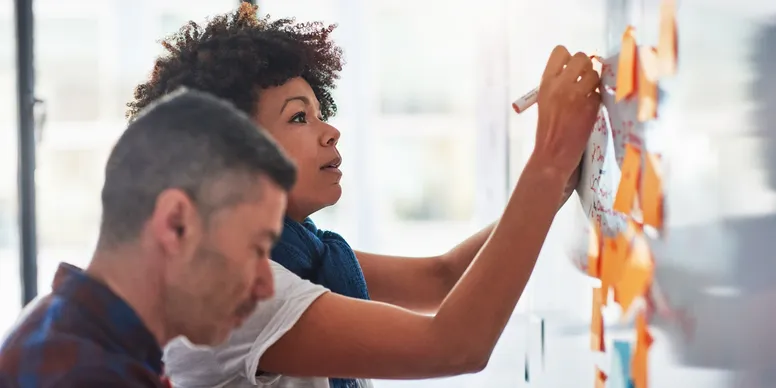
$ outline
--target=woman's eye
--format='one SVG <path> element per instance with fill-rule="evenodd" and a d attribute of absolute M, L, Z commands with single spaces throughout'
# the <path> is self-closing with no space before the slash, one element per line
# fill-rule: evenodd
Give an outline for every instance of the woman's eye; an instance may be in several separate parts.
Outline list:
<path fill-rule="evenodd" d="M 304 112 L 300 112 L 296 114 L 291 118 L 290 122 L 295 123 L 300 123 L 302 124 L 307 123 L 306 117 L 306 113 Z"/>

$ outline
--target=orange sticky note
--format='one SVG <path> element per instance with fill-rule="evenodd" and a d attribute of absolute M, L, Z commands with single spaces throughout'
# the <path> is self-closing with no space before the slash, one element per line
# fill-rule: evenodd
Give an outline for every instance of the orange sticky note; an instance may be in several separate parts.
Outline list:
<path fill-rule="evenodd" d="M 658 45 L 657 50 L 659 62 L 659 67 L 660 75 L 672 75 L 676 73 L 678 52 L 677 47 L 677 34 L 676 9 L 674 0 L 663 0 L 661 5 L 660 16 L 660 28 Z"/>
<path fill-rule="evenodd" d="M 603 248 L 600 263 L 600 276 L 602 287 L 603 306 L 607 304 L 609 287 L 617 283 L 621 275 L 623 264 L 628 247 L 628 241 L 622 233 L 613 238 L 607 237 L 603 237 Z"/>
<path fill-rule="evenodd" d="M 621 50 L 618 59 L 618 66 L 616 84 L 615 101 L 618 102 L 627 97 L 633 94 L 636 89 L 636 75 L 637 53 L 636 42 L 634 34 L 634 27 L 628 26 L 622 37 Z"/>
<path fill-rule="evenodd" d="M 644 224 L 652 226 L 659 230 L 663 227 L 663 198 L 662 175 L 659 156 L 652 154 L 646 154 L 643 174 L 642 178 L 640 195 Z"/>
<path fill-rule="evenodd" d="M 657 53 L 655 49 L 651 47 L 641 47 L 638 52 L 638 59 L 639 63 L 638 72 L 638 81 L 637 85 L 638 91 L 637 119 L 641 122 L 647 121 L 653 119 L 657 116 L 657 82 L 659 73 Z"/>
<path fill-rule="evenodd" d="M 630 144 L 626 144 L 624 156 L 621 169 L 621 177 L 613 206 L 613 210 L 630 215 L 633 205 L 638 185 L 638 179 L 640 175 L 641 163 L 641 153 L 639 149 Z"/>
<path fill-rule="evenodd" d="M 648 353 L 653 341 L 653 339 L 648 329 L 644 313 L 640 313 L 637 317 L 636 322 L 637 341 L 631 362 L 631 370 L 635 388 L 648 388 Z"/>
<path fill-rule="evenodd" d="M 608 268 L 613 264 L 609 263 L 616 260 L 618 255 L 617 243 L 616 239 L 604 236 L 602 242 L 602 252 L 600 258 L 600 276 L 601 284 L 602 304 L 606 306 L 608 299 L 608 290 L 611 285 L 612 269 Z"/>
<path fill-rule="evenodd" d="M 623 267 L 624 267 L 620 278 L 615 285 L 615 294 L 624 312 L 628 310 L 632 303 L 637 297 L 642 296 L 647 292 L 649 286 L 652 282 L 653 272 L 653 262 L 647 241 L 643 234 L 638 233 L 635 237 Z"/>
<path fill-rule="evenodd" d="M 603 293 L 601 288 L 593 288 L 593 298 L 591 324 L 591 350 L 601 352 L 605 352 L 603 319 L 601 310 L 603 305 Z"/>
<path fill-rule="evenodd" d="M 596 367 L 595 388 L 605 388 L 607 377 L 607 375 L 597 367 Z"/>
<path fill-rule="evenodd" d="M 629 219 L 626 231 L 618 234 L 615 239 L 616 240 L 617 250 L 616 260 L 608 266 L 607 282 L 614 287 L 614 294 L 613 299 L 616 303 L 620 303 L 620 296 L 615 285 L 619 283 L 623 273 L 628 255 L 630 251 L 631 242 L 637 231 L 636 229 L 637 225 L 633 221 Z"/>
<path fill-rule="evenodd" d="M 600 266 L 601 246 L 602 240 L 600 227 L 598 223 L 594 222 L 590 230 L 589 237 L 588 260 L 588 273 L 591 277 L 600 278 Z"/>

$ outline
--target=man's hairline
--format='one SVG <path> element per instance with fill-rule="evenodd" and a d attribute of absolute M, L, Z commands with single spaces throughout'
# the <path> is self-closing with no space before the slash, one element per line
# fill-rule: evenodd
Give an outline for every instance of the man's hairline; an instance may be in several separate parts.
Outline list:
<path fill-rule="evenodd" d="M 269 174 L 265 171 L 257 171 L 253 172 L 229 172 L 238 175 L 246 174 L 252 182 L 247 182 L 239 183 L 248 185 L 259 189 L 255 190 L 247 189 L 241 190 L 242 194 L 229 196 L 225 199 L 212 201 L 206 201 L 209 203 L 200 203 L 201 201 L 195 201 L 189 196 L 193 204 L 198 207 L 198 212 L 202 218 L 206 228 L 209 228 L 212 224 L 212 219 L 226 211 L 233 210 L 238 207 L 247 203 L 258 203 L 264 200 L 266 185 L 273 185 L 284 194 L 288 195 L 290 190 L 286 189 Z M 223 186 L 224 180 L 235 179 L 240 179 L 236 176 L 227 177 L 221 176 L 205 185 L 216 185 L 220 181 Z M 245 195 L 253 190 L 257 195 Z M 230 187 L 236 187 L 233 183 Z M 202 210 L 203 206 L 208 208 Z"/>

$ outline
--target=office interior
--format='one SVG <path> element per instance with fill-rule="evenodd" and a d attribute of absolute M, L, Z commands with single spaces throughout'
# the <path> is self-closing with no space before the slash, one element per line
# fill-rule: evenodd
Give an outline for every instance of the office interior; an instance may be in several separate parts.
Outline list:
<path fill-rule="evenodd" d="M 335 97 L 340 109 L 331 122 L 341 130 L 345 194 L 338 204 L 317 214 L 316 223 L 342 233 L 355 248 L 389 254 L 417 256 L 439 254 L 498 218 L 533 145 L 536 109 L 517 116 L 510 108 L 511 101 L 536 86 L 551 48 L 560 43 L 574 51 L 616 53 L 623 27 L 634 24 L 645 41 L 655 34 L 658 0 L 490 0 L 478 2 L 462 0 L 259 0 L 261 14 L 339 24 L 333 38 L 343 47 L 346 63 Z M 96 241 L 100 217 L 100 191 L 106 157 L 126 124 L 124 113 L 134 86 L 150 72 L 154 57 L 161 53 L 160 39 L 188 22 L 235 9 L 239 0 L 84 0 L 67 2 L 52 0 L 0 0 L 0 334 L 12 325 L 25 303 L 48 290 L 58 262 L 86 266 Z M 678 0 L 680 70 L 669 98 L 677 114 L 675 150 L 688 156 L 679 168 L 689 175 L 685 186 L 676 191 L 676 227 L 723 224 L 728 219 L 776 213 L 776 185 L 771 132 L 776 90 L 776 3 L 763 0 Z M 487 368 L 478 374 L 427 381 L 377 381 L 376 387 L 592 387 L 594 362 L 608 362 L 589 351 L 590 280 L 571 265 L 564 249 L 579 208 L 574 196 L 558 214 L 531 281 Z M 730 344 L 713 344 L 688 350 L 667 332 L 658 332 L 651 357 L 651 387 L 732 387 L 740 365 L 713 357 Z M 692 273 L 731 275 L 740 261 L 725 230 L 718 235 L 701 234 L 688 241 L 685 255 L 665 266 L 679 265 Z M 719 240 L 727 251 L 709 260 L 694 247 Z M 734 332 L 736 323 L 719 311 L 705 316 Z M 688 282 L 668 291 L 681 295 L 696 295 L 695 284 Z M 538 329 L 548 323 L 547 344 L 539 344 Z M 709 337 L 718 338 L 720 329 L 698 325 Z M 698 298 L 697 303 L 721 307 L 719 300 Z M 627 328 L 610 331 L 615 336 L 629 336 Z M 768 319 L 771 315 L 762 311 L 751 318 Z"/>

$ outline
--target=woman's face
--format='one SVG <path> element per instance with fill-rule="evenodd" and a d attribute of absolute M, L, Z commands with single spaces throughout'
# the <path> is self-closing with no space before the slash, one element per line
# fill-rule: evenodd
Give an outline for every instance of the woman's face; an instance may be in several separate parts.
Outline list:
<path fill-rule="evenodd" d="M 296 164 L 298 171 L 298 179 L 288 198 L 288 216 L 298 221 L 327 206 L 335 204 L 341 196 L 340 181 L 342 174 L 339 168 L 342 159 L 336 147 L 341 133 L 332 126 L 322 121 L 318 101 L 309 84 L 303 78 L 294 78 L 280 86 L 264 89 L 260 93 L 256 120 L 261 127 L 265 128 L 284 149 L 288 155 Z"/>

